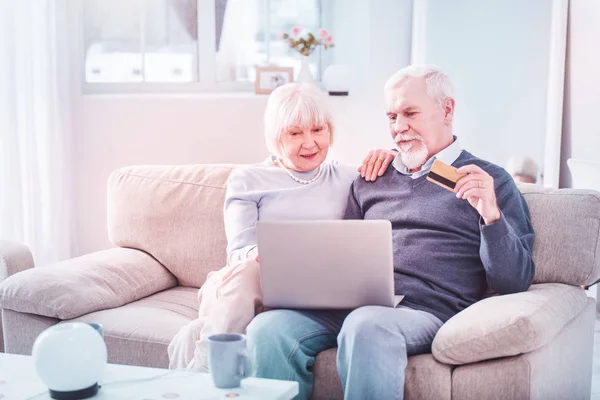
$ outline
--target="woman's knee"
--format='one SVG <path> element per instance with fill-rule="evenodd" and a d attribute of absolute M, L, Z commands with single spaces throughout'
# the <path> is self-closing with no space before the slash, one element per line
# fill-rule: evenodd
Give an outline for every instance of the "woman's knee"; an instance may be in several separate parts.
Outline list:
<path fill-rule="evenodd" d="M 287 310 L 271 310 L 260 314 L 253 318 L 245 331 L 249 341 L 253 342 L 262 341 L 270 341 L 279 337 L 285 334 L 286 323 L 285 312 Z"/>
<path fill-rule="evenodd" d="M 291 340 L 290 336 L 288 319 L 286 316 L 286 310 L 272 310 L 258 315 L 251 321 L 246 330 L 249 351 L 251 355 L 256 361 L 260 368 L 266 368 L 270 365 L 279 364 L 285 364 L 285 360 L 290 352 L 290 344 Z"/>

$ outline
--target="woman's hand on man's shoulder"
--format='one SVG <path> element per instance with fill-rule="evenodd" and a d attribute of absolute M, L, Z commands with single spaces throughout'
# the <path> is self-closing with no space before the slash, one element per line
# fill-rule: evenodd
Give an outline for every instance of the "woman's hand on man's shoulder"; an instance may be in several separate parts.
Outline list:
<path fill-rule="evenodd" d="M 358 170 L 362 178 L 363 178 L 367 181 L 375 181 L 376 179 L 384 174 L 397 155 L 397 151 L 385 149 L 374 149 L 369 151 Z"/>

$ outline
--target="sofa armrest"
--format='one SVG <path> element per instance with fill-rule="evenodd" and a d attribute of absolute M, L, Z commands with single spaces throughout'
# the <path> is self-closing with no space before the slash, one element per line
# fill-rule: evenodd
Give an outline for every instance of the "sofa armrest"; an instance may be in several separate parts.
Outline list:
<path fill-rule="evenodd" d="M 527 292 L 487 298 L 472 305 L 459 313 L 446 322 L 437 333 L 432 345 L 432 355 L 440 362 L 453 365 L 461 365 L 491 359 L 516 355 L 530 352 L 547 344 L 573 319 L 583 311 L 587 304 L 587 296 L 581 287 L 555 283 L 532 285 Z"/>
<path fill-rule="evenodd" d="M 8 241 L 0 241 L 0 282 L 17 273 L 34 267 L 34 261 L 31 253 L 27 246 L 19 243 Z"/>
<path fill-rule="evenodd" d="M 92 312 L 121 306 L 175 286 L 178 282 L 172 274 L 150 255 L 139 250 L 120 248 L 115 248 L 90 254 L 58 263 L 21 272 L 10 277 L 0 284 L 0 308 L 57 318 L 62 320 L 75 318 Z"/>

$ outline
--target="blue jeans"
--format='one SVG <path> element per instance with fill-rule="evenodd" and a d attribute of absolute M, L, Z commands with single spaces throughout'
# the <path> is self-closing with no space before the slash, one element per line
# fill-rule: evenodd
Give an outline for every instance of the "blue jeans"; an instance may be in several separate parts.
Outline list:
<path fill-rule="evenodd" d="M 257 315 L 247 328 L 248 349 L 256 363 L 256 377 L 297 381 L 300 389 L 297 399 L 310 399 L 313 386 L 313 375 L 310 368 L 314 365 L 316 355 L 321 351 L 338 346 L 337 367 L 346 399 L 402 399 L 404 394 L 404 379 L 408 356 L 429 352 L 434 336 L 443 323 L 432 314 L 402 306 L 391 308 L 375 306 L 365 306 L 352 311 L 274 310 Z"/>

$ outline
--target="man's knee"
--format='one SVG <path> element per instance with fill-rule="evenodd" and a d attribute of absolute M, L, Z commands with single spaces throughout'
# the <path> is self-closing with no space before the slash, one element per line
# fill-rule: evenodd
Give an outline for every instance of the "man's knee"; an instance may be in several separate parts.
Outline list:
<path fill-rule="evenodd" d="M 385 334 L 386 330 L 378 321 L 377 315 L 379 314 L 378 310 L 381 307 L 373 306 L 365 306 L 352 311 L 345 319 L 338 338 L 338 344 L 343 338 L 351 339 L 354 341 L 371 341 L 379 334 Z"/>

